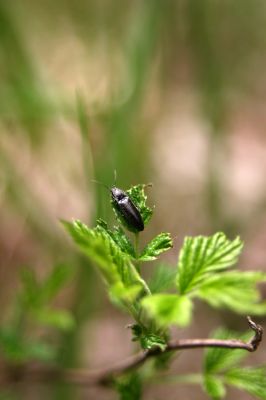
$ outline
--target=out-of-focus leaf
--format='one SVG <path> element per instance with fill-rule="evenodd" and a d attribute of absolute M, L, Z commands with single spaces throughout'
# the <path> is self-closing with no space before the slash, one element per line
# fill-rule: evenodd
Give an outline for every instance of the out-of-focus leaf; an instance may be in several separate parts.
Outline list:
<path fill-rule="evenodd" d="M 32 341 L 34 342 L 27 343 L 26 347 L 27 345 L 27 358 L 30 360 L 36 360 L 44 362 L 50 362 L 54 360 L 56 356 L 56 352 L 55 348 L 48 344 L 40 341 L 36 342 Z"/>
<path fill-rule="evenodd" d="M 23 361 L 27 359 L 27 355 L 26 350 L 21 342 L 21 340 L 17 332 L 7 327 L 2 327 L 0 331 L 0 349 L 3 356 L 5 358 L 8 360 L 21 361 Z"/>
<path fill-rule="evenodd" d="M 177 285 L 180 293 L 184 294 L 192 290 L 196 287 L 213 272 L 221 271 L 235 264 L 237 261 L 242 249 L 243 244 L 238 237 L 232 241 L 228 240 L 223 233 L 217 233 L 210 237 L 199 236 L 197 237 L 189 237 L 185 238 L 184 244 L 180 252 L 178 264 Z"/>
<path fill-rule="evenodd" d="M 172 294 L 154 294 L 146 297 L 142 300 L 142 304 L 147 313 L 153 317 L 160 325 L 164 326 L 168 326 L 173 324 L 181 326 L 185 326 L 189 324 L 191 318 L 192 310 L 192 302 L 188 297 L 184 296 L 180 296 Z"/>
<path fill-rule="evenodd" d="M 126 301 L 132 303 L 134 302 L 139 295 L 143 290 L 143 286 L 139 284 L 132 285 L 129 287 L 125 287 L 121 282 L 112 286 L 109 290 L 109 294 L 111 299 L 114 303 Z"/>
<path fill-rule="evenodd" d="M 30 268 L 23 268 L 21 272 L 21 280 L 24 287 L 23 291 L 21 295 L 21 300 L 27 308 L 35 309 L 43 307 L 43 306 L 54 298 L 70 278 L 73 274 L 73 270 L 68 266 L 64 264 L 59 264 L 52 268 L 51 272 L 45 280 L 41 282 L 38 281 L 34 270 Z"/>
<path fill-rule="evenodd" d="M 205 353 L 204 364 L 204 371 L 206 375 L 208 375 L 222 372 L 223 371 L 236 365 L 248 355 L 247 351 L 240 349 L 233 349 L 220 348 L 216 347 L 214 348 L 208 348 Z M 249 339 L 252 333 L 248 332 L 240 335 L 239 333 L 223 329 L 218 329 L 211 337 L 213 338 L 226 340 L 233 339 L 243 340 L 244 341 Z"/>
<path fill-rule="evenodd" d="M 264 366 L 262 367 L 250 367 L 230 369 L 225 376 L 225 382 L 230 385 L 234 386 L 238 388 L 246 391 L 252 395 L 260 399 L 266 399 L 266 367 Z"/>
<path fill-rule="evenodd" d="M 35 319 L 37 322 L 46 326 L 51 326 L 61 330 L 67 331 L 73 329 L 75 325 L 75 322 L 73 317 L 69 311 L 65 310 L 57 310 L 48 308 L 45 308 L 38 310 L 33 314 Z"/>
<path fill-rule="evenodd" d="M 23 302 L 24 306 L 27 307 L 35 307 L 39 305 L 40 305 L 40 287 L 35 274 L 34 270 L 33 270 L 29 268 L 23 268 L 20 273 L 21 281 L 23 285 L 23 291 L 21 297 L 21 302 Z"/>
<path fill-rule="evenodd" d="M 139 258 L 139 260 L 144 261 L 149 261 L 154 260 L 162 253 L 168 250 L 173 247 L 173 243 L 171 237 L 169 233 L 161 233 L 158 235 L 153 239 L 147 245 L 142 252 Z"/>
<path fill-rule="evenodd" d="M 115 385 L 118 392 L 120 396 L 119 399 L 122 400 L 141 400 L 142 394 L 142 382 L 140 376 L 138 372 L 133 372 L 133 373 L 125 375 L 117 380 Z"/>
<path fill-rule="evenodd" d="M 176 270 L 164 264 L 159 264 L 151 278 L 149 282 L 149 287 L 152 293 L 155 294 L 174 287 L 175 283 L 176 274 Z"/>
<path fill-rule="evenodd" d="M 266 274 L 259 272 L 249 272 L 234 271 L 230 272 L 227 272 L 211 276 L 201 283 L 199 289 L 194 293 L 214 307 L 222 308 L 226 307 L 240 314 L 245 314 L 262 315 L 266 313 L 266 302 L 259 303 L 261 297 L 259 291 L 256 287 L 256 283 L 265 282 L 266 278 Z"/>
<path fill-rule="evenodd" d="M 48 344 L 41 341 L 32 340 L 30 341 L 22 338 L 19 333 L 10 328 L 2 328 L 0 331 L 0 347 L 1 353 L 8 361 L 23 362 L 30 360 L 50 361 L 55 358 L 55 351 L 53 347 Z"/>
<path fill-rule="evenodd" d="M 59 264 L 54 266 L 50 274 L 46 279 L 41 285 L 41 295 L 43 302 L 47 302 L 53 299 L 58 293 L 65 285 L 70 279 L 73 275 L 73 269 L 69 266 L 65 264 Z"/>
<path fill-rule="evenodd" d="M 224 385 L 221 379 L 218 377 L 211 375 L 206 375 L 204 378 L 204 388 L 208 395 L 213 399 L 220 399 L 224 397 L 226 393 L 226 390 Z"/>

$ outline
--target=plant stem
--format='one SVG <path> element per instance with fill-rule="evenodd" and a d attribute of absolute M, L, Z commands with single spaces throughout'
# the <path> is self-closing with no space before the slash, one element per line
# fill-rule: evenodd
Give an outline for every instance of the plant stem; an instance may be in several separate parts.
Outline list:
<path fill-rule="evenodd" d="M 152 357 L 155 357 L 164 353 L 188 349 L 198 348 L 213 347 L 233 349 L 242 349 L 251 352 L 256 351 L 262 339 L 263 330 L 261 326 L 252 321 L 250 317 L 247 317 L 250 328 L 254 331 L 254 335 L 248 342 L 232 339 L 228 340 L 212 339 L 185 339 L 169 342 L 163 352 L 158 348 L 154 348 L 134 355 L 109 368 L 106 368 L 99 371 L 91 371 L 79 369 L 67 369 L 50 366 L 27 363 L 14 366 L 7 364 L 1 364 L 0 384 L 9 384 L 14 381 L 16 382 L 28 380 L 46 382 L 59 381 L 79 385 L 110 385 L 116 377 L 124 374 L 129 371 L 136 369 L 141 366 Z M 198 383 L 200 378 L 196 375 L 192 374 L 186 378 L 187 382 L 194 383 Z M 185 375 L 180 381 L 185 379 Z"/>
<path fill-rule="evenodd" d="M 136 260 L 138 260 L 139 254 L 139 233 L 135 233 L 134 236 L 134 246 L 135 250 Z M 140 265 L 139 261 L 136 261 L 135 265 L 138 272 L 140 273 Z"/>

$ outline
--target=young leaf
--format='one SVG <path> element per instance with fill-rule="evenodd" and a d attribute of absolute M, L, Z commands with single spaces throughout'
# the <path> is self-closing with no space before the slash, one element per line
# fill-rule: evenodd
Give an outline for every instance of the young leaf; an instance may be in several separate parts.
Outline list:
<path fill-rule="evenodd" d="M 205 375 L 204 378 L 204 388 L 208 395 L 213 399 L 220 399 L 224 397 L 226 393 L 226 390 L 224 385 L 221 379 L 218 377 L 211 375 Z"/>
<path fill-rule="evenodd" d="M 239 256 L 243 246 L 243 244 L 238 237 L 232 241 L 228 240 L 223 233 L 218 233 L 210 237 L 199 236 L 197 237 L 189 237 L 185 238 L 184 244 L 180 252 L 178 266 L 177 285 L 181 294 L 184 294 L 190 291 L 196 287 L 212 272 L 217 271 L 221 271 L 235 264 Z"/>
<path fill-rule="evenodd" d="M 106 233 L 108 233 L 113 240 L 119 247 L 122 252 L 128 255 L 132 258 L 135 258 L 136 256 L 134 248 L 131 242 L 127 236 L 126 235 L 124 231 L 121 227 L 114 227 L 113 231 L 109 229 L 105 221 L 104 221 L 100 219 L 98 220 L 97 221 L 97 226 L 98 228 L 102 228 Z"/>
<path fill-rule="evenodd" d="M 65 227 L 81 250 L 94 262 L 95 262 L 102 274 L 106 282 L 111 286 L 119 282 L 124 281 L 123 273 L 128 269 L 128 258 L 122 253 L 120 249 L 110 236 L 108 232 L 106 232 L 99 226 L 93 229 L 90 229 L 84 224 L 79 221 L 73 221 L 72 223 L 68 222 L 63 222 Z"/>
<path fill-rule="evenodd" d="M 145 186 L 145 185 L 141 184 L 132 187 L 128 190 L 126 192 L 129 196 L 140 212 L 141 215 L 145 226 L 147 224 L 151 218 L 153 213 L 153 210 L 149 207 L 148 207 L 146 203 L 147 201 L 147 197 L 144 190 Z"/>
<path fill-rule="evenodd" d="M 169 267 L 164 264 L 159 264 L 149 282 L 149 287 L 151 291 L 153 294 L 157 293 L 173 288 L 175 284 L 176 272 L 177 271 L 173 268 Z"/>
<path fill-rule="evenodd" d="M 71 223 L 67 222 L 62 222 L 78 246 L 88 257 L 92 261 L 96 264 L 105 282 L 109 288 L 114 288 L 117 284 L 121 289 L 121 285 L 128 290 L 131 286 L 135 287 L 136 284 L 140 284 L 144 290 L 142 292 L 149 292 L 147 286 L 140 276 L 131 262 L 129 256 L 122 252 L 120 248 L 107 231 L 103 227 L 98 225 L 95 229 L 90 229 L 84 224 L 79 221 L 75 221 Z"/>
<path fill-rule="evenodd" d="M 143 290 L 143 286 L 140 284 L 131 285 L 130 287 L 126 287 L 120 282 L 110 287 L 109 291 L 109 295 L 112 302 L 119 305 L 120 301 L 126 301 L 132 303 L 134 302 Z"/>
<path fill-rule="evenodd" d="M 180 296 L 172 294 L 156 294 L 149 296 L 145 297 L 142 301 L 142 305 L 149 315 L 155 318 L 158 323 L 163 326 L 168 326 L 173 324 L 181 326 L 185 326 L 189 324 L 191 318 L 192 308 L 192 302 L 188 297 L 184 296 Z"/>
<path fill-rule="evenodd" d="M 209 348 L 205 351 L 204 366 L 204 371 L 206 375 L 209 375 L 219 373 L 238 364 L 241 360 L 245 358 L 248 354 L 245 350 L 241 349 L 232 349 L 220 348 Z M 249 331 L 241 335 L 235 332 L 223 329 L 217 329 L 211 337 L 225 340 L 234 338 L 235 339 L 239 339 L 244 341 L 248 339 L 252 335 Z"/>
<path fill-rule="evenodd" d="M 242 272 L 234 271 L 232 272 L 227 272 L 208 277 L 205 281 L 201 283 L 199 288 L 196 292 L 195 295 L 208 302 L 211 306 L 221 308 L 225 307 L 241 314 L 245 314 L 262 315 L 266 313 L 266 302 L 259 303 L 261 297 L 259 291 L 256 287 L 257 283 L 262 282 L 266 280 L 266 274 L 258 272 Z"/>
<path fill-rule="evenodd" d="M 256 397 L 260 399 L 266 399 L 266 366 L 262 367 L 236 368 L 228 371 L 225 376 L 225 382 L 228 384 L 244 390 L 251 394 L 251 395 Z"/>
<path fill-rule="evenodd" d="M 141 254 L 139 258 L 139 260 L 144 261 L 148 261 L 155 260 L 161 253 L 166 251 L 173 247 L 173 243 L 171 237 L 169 233 L 161 233 L 153 239 L 152 240 L 144 249 Z"/>
<path fill-rule="evenodd" d="M 153 334 L 145 334 L 147 335 L 142 335 L 140 339 L 141 347 L 145 350 L 149 350 L 153 348 L 158 348 L 162 351 L 164 351 L 167 345 L 164 339 L 157 335 Z"/>
<path fill-rule="evenodd" d="M 164 338 L 153 333 L 147 332 L 145 328 L 144 330 L 143 327 L 137 324 L 135 324 L 131 326 L 131 328 L 133 336 L 132 341 L 139 341 L 141 345 L 142 348 L 147 350 L 155 347 L 159 347 L 162 351 L 164 351 L 167 345 L 165 338 Z"/>

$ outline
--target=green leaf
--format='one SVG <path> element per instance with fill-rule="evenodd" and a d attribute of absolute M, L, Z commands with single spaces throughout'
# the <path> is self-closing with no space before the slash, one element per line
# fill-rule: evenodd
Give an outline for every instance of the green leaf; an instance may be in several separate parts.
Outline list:
<path fill-rule="evenodd" d="M 135 324 L 131 326 L 132 334 L 133 336 L 132 341 L 139 341 L 143 349 L 148 350 L 146 349 L 156 348 L 156 347 L 161 349 L 161 351 L 164 351 L 167 345 L 166 340 L 166 339 L 153 333 L 149 332 L 144 328 L 137 324 Z"/>
<path fill-rule="evenodd" d="M 116 304 L 118 304 L 122 301 L 123 302 L 124 301 L 132 303 L 134 302 L 143 290 L 143 286 L 140 284 L 131 285 L 130 287 L 126 287 L 120 282 L 119 282 L 109 288 L 109 295 L 112 302 Z"/>
<path fill-rule="evenodd" d="M 165 340 L 159 336 L 154 334 L 149 333 L 151 334 L 142 335 L 140 339 L 141 347 L 146 350 L 149 350 L 153 348 L 158 348 L 162 351 L 164 351 L 167 345 Z"/>
<path fill-rule="evenodd" d="M 23 268 L 21 272 L 21 279 L 23 286 L 23 290 L 21 294 L 21 301 L 24 305 L 24 307 L 31 309 L 37 309 L 42 307 L 54 298 L 66 283 L 73 275 L 73 270 L 68 266 L 64 264 L 59 264 L 54 266 L 51 272 L 47 278 L 42 282 L 38 281 L 34 270 L 29 268 Z"/>
<path fill-rule="evenodd" d="M 132 285 L 134 287 L 139 284 L 144 288 L 143 292 L 149 292 L 147 286 L 136 270 L 130 259 L 128 254 L 123 253 L 121 249 L 106 230 L 100 225 L 93 229 L 90 229 L 84 224 L 79 221 L 68 222 L 64 221 L 63 224 L 74 240 L 75 242 L 91 261 L 95 263 L 109 289 L 110 288 L 114 288 L 124 286 L 125 289 L 129 289 Z"/>
<path fill-rule="evenodd" d="M 5 327 L 0 330 L 0 347 L 1 353 L 5 359 L 10 360 L 17 362 L 24 362 L 29 360 L 52 361 L 55 357 L 55 353 L 54 348 L 49 345 L 41 341 L 31 340 L 25 340 L 20 336 L 18 332 L 9 327 Z"/>
<path fill-rule="evenodd" d="M 213 307 L 222 308 L 226 307 L 240 314 L 245 314 L 262 315 L 266 313 L 266 302 L 259 303 L 261 296 L 259 291 L 256 287 L 256 284 L 266 280 L 266 274 L 259 272 L 242 272 L 234 271 L 232 272 L 228 272 L 209 277 L 205 281 L 201 283 L 196 295 L 207 302 Z"/>
<path fill-rule="evenodd" d="M 159 264 L 149 282 L 149 287 L 151 291 L 153 294 L 157 293 L 173 288 L 175 284 L 176 272 L 176 270 L 164 264 Z"/>
<path fill-rule="evenodd" d="M 27 359 L 32 360 L 36 360 L 44 362 L 50 362 L 54 360 L 55 360 L 56 354 L 55 348 L 48 344 L 43 342 L 38 341 L 36 342 L 32 341 L 32 342 L 25 344 L 26 351 L 27 355 Z"/>
<path fill-rule="evenodd" d="M 208 375 L 222 372 L 223 371 L 236 365 L 248 355 L 247 351 L 242 349 L 234 349 L 220 348 L 209 348 L 205 351 L 204 366 L 204 371 L 206 375 Z M 236 339 L 245 341 L 249 339 L 252 333 L 248 332 L 240 335 L 239 333 L 223 329 L 219 329 L 210 337 L 217 339 L 227 340 Z"/>
<path fill-rule="evenodd" d="M 154 294 L 146 297 L 142 300 L 142 304 L 144 308 L 150 316 L 154 317 L 159 324 L 163 326 L 168 326 L 174 324 L 181 326 L 185 326 L 189 324 L 191 318 L 192 308 L 192 302 L 188 297 L 184 296 L 180 296 L 172 294 Z"/>
<path fill-rule="evenodd" d="M 37 280 L 37 278 L 34 270 L 30 268 L 26 267 L 28 268 L 23 268 L 20 272 L 20 276 L 23 287 L 23 291 L 21 295 L 21 303 L 23 303 L 24 307 L 28 308 L 35 307 L 39 306 L 41 302 L 40 295 L 40 286 Z"/>
<path fill-rule="evenodd" d="M 115 386 L 120 396 L 119 397 L 120 400 L 141 400 L 142 396 L 142 382 L 140 374 L 137 372 L 133 372 L 133 373 L 125 375 L 117 379 Z"/>
<path fill-rule="evenodd" d="M 50 274 L 46 279 L 41 285 L 41 297 L 44 303 L 49 301 L 53 299 L 58 293 L 66 284 L 73 276 L 73 269 L 69 266 L 65 264 L 58 264 L 53 267 L 53 268 Z"/>
<path fill-rule="evenodd" d="M 57 310 L 48 308 L 44 308 L 39 310 L 38 310 L 33 314 L 36 321 L 41 324 L 45 326 L 49 326 L 54 327 L 61 330 L 66 331 L 72 330 L 75 326 L 75 322 L 72 315 L 66 310 Z"/>
<path fill-rule="evenodd" d="M 199 236 L 197 237 L 189 237 L 185 238 L 184 244 L 180 252 L 178 266 L 177 285 L 181 294 L 184 294 L 192 290 L 196 287 L 212 272 L 221 271 L 235 264 L 237 261 L 242 249 L 243 244 L 238 237 L 232 241 L 228 240 L 223 233 L 217 233 L 210 237 Z"/>
<path fill-rule="evenodd" d="M 145 226 L 151 219 L 153 212 L 153 210 L 149 207 L 148 207 L 146 203 L 147 201 L 147 197 L 145 193 L 144 189 L 146 185 L 140 184 L 132 187 L 128 190 L 126 192 L 129 196 L 140 212 L 141 215 Z"/>
<path fill-rule="evenodd" d="M 169 233 L 161 233 L 155 237 L 144 249 L 141 254 L 139 258 L 142 261 L 148 261 L 155 260 L 161 253 L 166 251 L 173 247 L 173 243 L 171 237 Z"/>
<path fill-rule="evenodd" d="M 266 399 L 266 367 L 265 366 L 261 367 L 238 368 L 232 369 L 226 373 L 225 378 L 225 382 L 230 385 L 234 386 L 238 388 L 246 391 L 252 395 L 260 399 Z"/>
<path fill-rule="evenodd" d="M 19 361 L 23 361 L 27 359 L 27 349 L 25 349 L 21 341 L 21 339 L 19 335 L 19 332 L 15 332 L 12 328 L 8 327 L 2 327 L 0 331 L 0 346 L 1 354 L 5 359 L 9 360 L 13 360 L 17 362 Z"/>
<path fill-rule="evenodd" d="M 226 393 L 225 387 L 221 379 L 215 376 L 211 375 L 205 375 L 204 378 L 204 388 L 208 395 L 213 399 L 220 399 L 224 397 Z"/>
<path fill-rule="evenodd" d="M 126 271 L 128 268 L 128 264 L 129 260 L 127 256 L 123 254 L 119 247 L 105 230 L 100 226 L 90 230 L 86 225 L 77 220 L 71 223 L 69 222 L 62 222 L 80 249 L 96 264 L 103 276 L 107 284 L 111 286 L 126 279 Z"/>
<path fill-rule="evenodd" d="M 128 255 L 132 258 L 136 258 L 135 250 L 133 245 L 129 239 L 126 235 L 124 231 L 121 227 L 114 227 L 113 231 L 109 229 L 105 221 L 104 221 L 100 219 L 98 220 L 97 221 L 97 227 L 101 227 L 105 232 L 109 234 L 112 239 L 119 247 L 122 252 Z"/>

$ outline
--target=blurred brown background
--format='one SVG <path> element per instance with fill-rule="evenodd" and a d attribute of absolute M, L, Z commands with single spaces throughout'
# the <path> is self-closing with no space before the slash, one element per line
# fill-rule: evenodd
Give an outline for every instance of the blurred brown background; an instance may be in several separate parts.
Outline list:
<path fill-rule="evenodd" d="M 153 188 L 149 189 L 150 203 L 156 205 L 154 217 L 142 241 L 161 231 L 169 231 L 175 238 L 175 247 L 164 259 L 174 264 L 184 235 L 207 234 L 222 230 L 230 237 L 239 234 L 246 244 L 240 263 L 242 269 L 265 269 L 266 215 L 266 190 L 265 183 L 266 161 L 266 50 L 266 3 L 262 0 L 155 0 L 143 1 L 111 0 L 85 1 L 0 0 L 0 212 L 1 220 L 0 245 L 1 319 L 4 324 L 19 286 L 19 270 L 26 265 L 32 266 L 40 277 L 45 276 L 55 263 L 64 262 L 74 267 L 74 279 L 58 299 L 58 304 L 73 310 L 77 323 L 76 330 L 57 338 L 60 348 L 58 359 L 64 366 L 82 365 L 89 367 L 107 366 L 131 353 L 130 332 L 123 327 L 131 321 L 110 305 L 98 277 L 87 261 L 81 257 L 66 236 L 58 220 L 78 218 L 92 225 L 98 216 L 114 221 L 106 190 L 90 182 L 94 178 L 112 186 L 115 168 L 118 176 L 118 186 L 124 188 L 140 182 L 153 182 Z M 18 385 L 15 392 L 2 398 L 111 399 L 116 396 L 107 390 L 76 389 L 60 385 Z M 219 324 L 242 330 L 246 328 L 245 318 L 230 313 L 214 311 L 198 303 L 193 326 L 176 334 L 183 337 L 206 336 Z M 145 399 L 207 398 L 197 387 L 170 385 L 166 387 L 147 388 Z M 173 366 L 177 373 L 196 372 L 201 368 L 202 352 L 197 350 L 180 356 Z M 266 353 L 263 345 L 248 362 L 264 362 Z M 228 399 L 234 399 L 237 392 L 229 391 Z M 82 117 L 84 110 L 88 116 L 87 127 Z M 242 394 L 241 400 L 252 398 Z"/>

